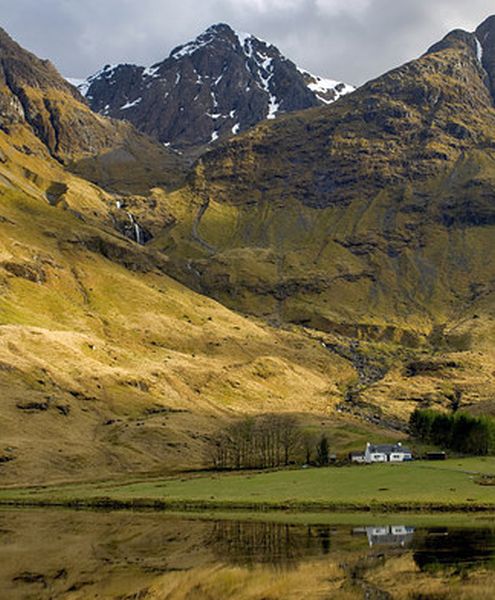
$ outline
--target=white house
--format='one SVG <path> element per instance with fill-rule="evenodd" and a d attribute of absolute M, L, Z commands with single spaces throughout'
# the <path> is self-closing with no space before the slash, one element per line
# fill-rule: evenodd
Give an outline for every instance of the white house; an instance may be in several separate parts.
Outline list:
<path fill-rule="evenodd" d="M 396 444 L 389 444 L 373 445 L 368 442 L 364 454 L 364 462 L 369 463 L 403 462 L 412 460 L 412 454 L 411 450 L 403 446 L 400 442 Z"/>

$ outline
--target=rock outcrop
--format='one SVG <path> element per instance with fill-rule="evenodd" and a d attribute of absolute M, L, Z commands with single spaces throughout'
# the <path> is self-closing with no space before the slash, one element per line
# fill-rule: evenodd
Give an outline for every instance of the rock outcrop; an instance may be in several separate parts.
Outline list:
<path fill-rule="evenodd" d="M 0 130 L 21 140 L 24 154 L 40 152 L 41 146 L 26 142 L 22 129 L 35 136 L 46 150 L 46 155 L 99 183 L 110 186 L 120 176 L 134 189 L 144 189 L 153 184 L 174 185 L 182 178 L 184 171 L 184 161 L 174 153 L 137 131 L 131 124 L 105 118 L 94 113 L 87 105 L 80 93 L 61 76 L 49 61 L 39 59 L 12 40 L 6 32 L 0 29 Z"/>

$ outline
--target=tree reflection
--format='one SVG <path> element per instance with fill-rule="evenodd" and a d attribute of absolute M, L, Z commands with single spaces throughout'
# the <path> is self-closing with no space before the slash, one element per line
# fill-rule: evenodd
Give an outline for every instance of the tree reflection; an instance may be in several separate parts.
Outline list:
<path fill-rule="evenodd" d="M 269 564 L 276 566 L 283 566 L 292 565 L 310 557 L 329 554 L 331 546 L 331 528 L 327 526 L 314 526 L 306 527 L 275 523 L 220 521 L 213 524 L 205 543 L 217 558 L 230 564 L 242 565 Z"/>
<path fill-rule="evenodd" d="M 471 530 L 459 529 L 443 529 L 429 529 L 424 536 L 415 539 L 414 559 L 419 568 L 423 571 L 452 570 L 460 572 L 475 568 L 495 568 L 495 531 L 490 529 L 475 529 Z"/>

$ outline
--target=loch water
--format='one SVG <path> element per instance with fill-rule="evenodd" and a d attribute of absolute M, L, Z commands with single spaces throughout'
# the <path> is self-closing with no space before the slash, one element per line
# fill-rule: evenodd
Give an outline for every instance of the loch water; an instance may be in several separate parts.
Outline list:
<path fill-rule="evenodd" d="M 415 526 L 414 518 L 398 517 L 387 523 L 385 517 L 364 514 L 345 521 L 350 524 L 326 523 L 303 516 L 271 519 L 270 515 L 247 517 L 182 516 L 153 512 L 100 512 L 45 509 L 0 510 L 0 599 L 5 600 L 111 599 L 126 600 L 251 600 L 384 598 L 418 599 L 489 598 L 495 587 L 495 526 L 488 519 L 479 524 L 474 517 L 460 527 L 440 518 L 432 525 Z"/>

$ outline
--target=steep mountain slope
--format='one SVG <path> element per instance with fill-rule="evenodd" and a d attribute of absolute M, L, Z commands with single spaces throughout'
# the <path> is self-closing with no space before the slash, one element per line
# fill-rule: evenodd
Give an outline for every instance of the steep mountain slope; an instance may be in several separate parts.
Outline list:
<path fill-rule="evenodd" d="M 24 154 L 36 153 L 42 158 L 51 157 L 73 170 L 110 187 L 116 178 L 131 191 L 146 191 L 151 183 L 172 187 L 182 180 L 185 168 L 184 162 L 174 153 L 154 143 L 146 136 L 140 134 L 129 124 L 102 118 L 90 110 L 79 93 L 59 75 L 55 68 L 47 61 L 43 61 L 22 48 L 10 38 L 6 32 L 0 29 L 0 129 L 14 140 L 19 139 L 18 146 Z M 31 137 L 30 141 L 26 143 L 26 136 Z"/>
<path fill-rule="evenodd" d="M 279 410 L 327 414 L 340 397 L 337 385 L 354 376 L 343 360 L 335 360 L 320 344 L 294 332 L 274 330 L 265 325 L 239 316 L 215 302 L 188 290 L 164 274 L 164 258 L 116 235 L 105 234 L 68 213 L 27 195 L 0 189 L 0 411 L 2 426 L 0 441 L 0 481 L 17 483 L 69 478 L 97 478 L 112 475 L 201 465 L 207 436 L 238 411 L 256 412 Z"/>
<path fill-rule="evenodd" d="M 336 81 L 323 79 L 300 70 L 275 47 L 251 35 L 238 33 L 226 24 L 219 24 L 211 27 L 193 41 L 175 49 L 167 59 L 148 68 L 128 64 L 107 66 L 79 86 L 94 110 L 102 114 L 131 121 L 140 130 L 175 148 L 190 151 L 222 138 L 244 131 L 264 119 L 273 119 L 279 114 L 330 103 L 354 89 L 350 86 Z"/>
<path fill-rule="evenodd" d="M 142 212 L 152 201 L 150 189 L 156 187 L 171 189 L 183 182 L 188 165 L 182 158 L 139 132 L 130 124 L 102 117 L 92 112 L 78 92 L 62 78 L 48 61 L 43 61 L 19 46 L 4 31 L 0 30 L 0 134 L 3 150 L 0 156 L 0 172 L 4 185 L 43 197 L 55 206 L 71 210 L 84 219 L 109 228 L 116 228 L 133 239 L 142 242 L 149 240 L 153 234 L 154 228 L 143 216 L 143 223 L 139 223 L 136 213 Z M 69 172 L 80 174 L 88 180 L 105 187 L 108 193 L 96 189 L 83 180 L 71 178 Z M 160 220 L 160 228 L 171 219 L 166 210 L 157 210 L 154 218 Z"/>
<path fill-rule="evenodd" d="M 495 334 L 495 112 L 491 90 L 495 20 L 489 20 L 474 34 L 454 32 L 424 56 L 372 82 L 338 103 L 267 121 L 206 153 L 184 185 L 181 163 L 160 163 L 178 158 L 126 125 L 93 114 L 50 68 L 3 38 L 0 57 L 4 74 L 0 137 L 0 481 L 13 483 L 110 476 L 199 465 L 209 432 L 238 412 L 303 411 L 305 419 L 330 418 L 346 446 L 358 432 L 372 431 L 373 438 L 387 434 L 376 425 L 401 426 L 416 405 L 458 406 L 483 414 L 494 410 Z M 120 158 L 134 148 L 135 176 Z M 255 315 L 242 317 L 225 306 Z M 75 173 L 91 174 L 92 183 Z"/>
<path fill-rule="evenodd" d="M 291 322 L 375 344 L 366 348 L 367 357 L 394 356 L 399 359 L 382 384 L 377 383 L 363 395 L 372 402 L 386 397 L 421 402 L 449 402 L 457 385 L 464 392 L 466 403 L 491 402 L 495 393 L 492 374 L 495 366 L 495 109 L 490 85 L 495 19 L 490 19 L 474 34 L 456 30 L 421 58 L 378 78 L 332 106 L 305 111 L 262 124 L 227 143 L 217 145 L 202 157 L 189 188 L 169 198 L 171 208 L 175 202 L 179 225 L 157 242 L 179 263 L 189 258 L 182 279 L 231 306 L 282 323 Z M 418 378 L 407 365 L 409 361 L 427 362 Z M 355 358 L 354 341 L 344 351 Z"/>
<path fill-rule="evenodd" d="M 341 398 L 340 390 L 356 377 L 351 366 L 296 328 L 275 330 L 259 320 L 245 318 L 181 285 L 168 275 L 178 270 L 162 252 L 148 244 L 136 222 L 136 215 L 159 233 L 175 222 L 166 202 L 168 188 L 181 173 L 158 172 L 177 159 L 131 127 L 93 114 L 52 68 L 21 49 L 3 33 L 0 53 L 3 76 L 0 140 L 0 448 L 0 480 L 2 484 L 41 483 L 52 480 L 101 478 L 139 472 L 155 472 L 202 465 L 207 437 L 225 421 L 242 412 L 294 411 L 306 420 L 327 418 Z M 105 173 L 119 193 L 103 189 L 68 170 L 87 162 L 102 169 L 109 154 L 116 169 Z M 332 426 L 341 427 L 342 444 L 349 444 L 348 421 L 332 418 Z M 136 152 L 134 175 L 125 155 L 134 147 Z M 144 191 L 142 195 L 124 191 L 134 186 Z"/>

